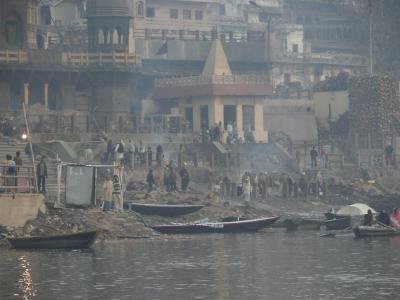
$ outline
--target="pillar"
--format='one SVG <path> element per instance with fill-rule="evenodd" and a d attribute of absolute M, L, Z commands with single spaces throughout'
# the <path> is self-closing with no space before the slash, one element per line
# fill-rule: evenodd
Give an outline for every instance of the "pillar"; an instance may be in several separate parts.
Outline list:
<path fill-rule="evenodd" d="M 236 105 L 236 122 L 238 133 L 240 137 L 243 137 L 243 116 L 242 105 Z"/>
<path fill-rule="evenodd" d="M 24 98 L 24 103 L 27 110 L 29 106 L 29 83 L 24 83 L 24 90 L 23 94 Z"/>
<path fill-rule="evenodd" d="M 197 104 L 193 104 L 193 132 L 200 132 L 201 128 L 200 111 L 200 106 Z"/>
<path fill-rule="evenodd" d="M 47 83 L 45 83 L 43 87 L 44 87 L 44 105 L 47 110 L 48 106 L 48 98 L 49 92 L 48 94 L 49 88 L 49 84 Z"/>

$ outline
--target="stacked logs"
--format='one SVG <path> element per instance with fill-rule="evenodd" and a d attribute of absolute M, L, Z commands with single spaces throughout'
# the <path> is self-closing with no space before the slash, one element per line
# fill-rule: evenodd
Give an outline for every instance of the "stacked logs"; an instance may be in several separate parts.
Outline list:
<path fill-rule="evenodd" d="M 369 75 L 365 76 L 355 77 L 349 79 L 349 98 L 350 124 L 352 131 L 360 136 L 368 136 L 376 142 L 371 141 L 372 144 L 378 144 L 382 142 L 384 136 L 390 135 L 394 134 L 397 130 L 396 126 L 398 117 L 400 115 L 399 90 L 399 82 L 390 76 L 386 75 Z M 377 138 L 381 140 L 379 143 L 376 143 Z"/>

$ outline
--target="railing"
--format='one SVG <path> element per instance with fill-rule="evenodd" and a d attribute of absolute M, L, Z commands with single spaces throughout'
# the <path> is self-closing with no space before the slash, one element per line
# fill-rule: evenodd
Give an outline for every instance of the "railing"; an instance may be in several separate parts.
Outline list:
<path fill-rule="evenodd" d="M 13 171 L 10 170 L 10 166 L 6 165 L 0 165 L 1 170 L 0 181 L 0 192 L 36 192 L 35 177 L 34 170 L 33 166 L 15 166 Z"/>
<path fill-rule="evenodd" d="M 288 53 L 278 54 L 274 55 L 273 60 L 279 62 L 307 63 L 317 63 L 341 65 L 362 66 L 366 66 L 366 59 L 360 56 L 353 55 L 327 54 L 308 54 L 304 55 L 301 53 L 292 53 Z"/>
<path fill-rule="evenodd" d="M 28 62 L 28 55 L 26 51 L 18 50 L 1 50 L 0 53 L 0 63 L 12 63 L 23 64 Z"/>
<path fill-rule="evenodd" d="M 114 65 L 135 65 L 140 64 L 141 60 L 136 54 L 128 53 L 103 53 L 62 53 L 62 64 L 77 65 L 91 65 L 95 64 L 100 65 L 107 65 L 111 64 Z"/>
<path fill-rule="evenodd" d="M 159 88 L 164 87 L 189 86 L 195 85 L 220 84 L 227 84 L 225 85 L 234 84 L 270 84 L 269 76 L 255 75 L 214 75 L 210 76 L 206 75 L 201 75 L 199 76 L 192 76 L 171 78 L 159 79 L 155 81 L 155 86 Z"/>
<path fill-rule="evenodd" d="M 48 50 L 23 51 L 21 50 L 0 50 L 0 63 L 13 64 L 50 64 L 73 65 L 77 66 L 94 65 L 141 65 L 141 60 L 138 55 L 131 53 L 71 53 L 59 52 Z"/>

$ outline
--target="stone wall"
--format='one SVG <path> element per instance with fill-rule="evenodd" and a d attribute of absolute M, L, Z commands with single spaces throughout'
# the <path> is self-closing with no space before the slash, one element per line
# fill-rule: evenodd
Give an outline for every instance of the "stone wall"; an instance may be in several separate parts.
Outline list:
<path fill-rule="evenodd" d="M 23 227 L 27 221 L 37 218 L 39 212 L 46 213 L 45 199 L 42 194 L 0 194 L 0 226 Z"/>

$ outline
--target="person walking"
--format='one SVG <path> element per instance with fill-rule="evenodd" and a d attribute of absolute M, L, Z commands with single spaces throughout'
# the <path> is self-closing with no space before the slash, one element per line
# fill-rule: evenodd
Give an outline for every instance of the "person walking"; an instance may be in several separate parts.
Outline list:
<path fill-rule="evenodd" d="M 151 169 L 149 169 L 148 176 L 147 174 L 146 181 L 148 185 L 148 192 L 149 194 L 152 190 L 153 184 L 155 184 L 156 183 L 153 175 L 153 170 Z"/>
<path fill-rule="evenodd" d="M 36 173 L 37 171 L 38 188 L 39 192 L 44 193 L 46 192 L 46 179 L 48 174 L 47 173 L 47 167 L 44 156 L 42 156 L 37 166 Z"/>

